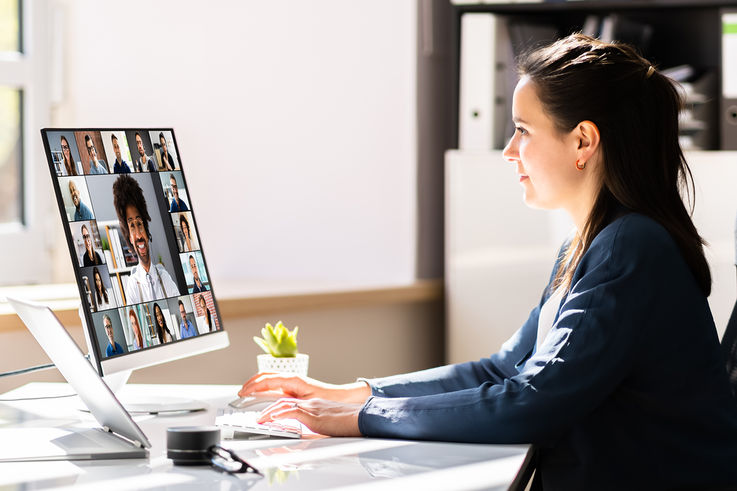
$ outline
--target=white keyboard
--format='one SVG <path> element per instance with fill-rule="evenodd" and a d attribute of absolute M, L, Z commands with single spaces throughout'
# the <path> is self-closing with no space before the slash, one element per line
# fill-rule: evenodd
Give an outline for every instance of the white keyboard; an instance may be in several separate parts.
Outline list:
<path fill-rule="evenodd" d="M 256 439 L 273 437 L 286 438 L 302 438 L 302 431 L 300 423 L 294 420 L 294 425 L 287 422 L 281 422 L 259 423 L 256 422 L 260 413 L 259 411 L 250 411 L 236 410 L 228 407 L 224 409 L 219 409 L 215 424 L 221 428 L 223 439 L 230 439 L 234 438 L 241 439 Z"/>

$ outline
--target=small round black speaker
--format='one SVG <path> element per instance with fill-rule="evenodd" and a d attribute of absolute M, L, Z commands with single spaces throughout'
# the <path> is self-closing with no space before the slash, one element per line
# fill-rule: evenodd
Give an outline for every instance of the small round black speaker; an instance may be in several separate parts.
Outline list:
<path fill-rule="evenodd" d="M 172 427 L 167 429 L 167 457 L 173 460 L 174 465 L 205 465 L 211 463 L 211 458 L 209 452 L 210 447 L 214 445 L 219 445 L 221 437 L 221 432 L 219 428 L 212 426 L 187 426 L 185 427 Z"/>

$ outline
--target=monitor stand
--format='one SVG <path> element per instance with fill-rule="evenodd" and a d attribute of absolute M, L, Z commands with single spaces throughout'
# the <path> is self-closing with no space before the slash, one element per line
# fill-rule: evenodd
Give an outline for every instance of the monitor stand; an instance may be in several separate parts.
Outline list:
<path fill-rule="evenodd" d="M 109 375 L 106 375 L 102 377 L 116 397 L 129 413 L 134 414 L 157 414 L 191 412 L 202 411 L 207 409 L 207 404 L 201 401 L 183 397 L 175 397 L 148 395 L 142 396 L 131 393 L 126 388 L 127 382 L 132 373 L 132 370 L 126 370 Z"/>
<path fill-rule="evenodd" d="M 130 414 L 160 414 L 204 411 L 209 406 L 204 402 L 188 398 L 171 397 L 150 395 L 139 396 L 126 389 L 126 385 L 131 375 L 133 370 L 125 370 L 111 374 L 105 375 L 102 378 L 119 401 Z M 94 360 L 94 350 L 81 303 L 78 310 L 89 352 L 90 360 Z"/>

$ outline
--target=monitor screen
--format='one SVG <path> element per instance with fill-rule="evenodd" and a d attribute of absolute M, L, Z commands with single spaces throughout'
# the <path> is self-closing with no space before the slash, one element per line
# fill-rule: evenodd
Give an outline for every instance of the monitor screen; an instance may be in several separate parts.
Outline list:
<path fill-rule="evenodd" d="M 108 367 L 135 368 L 212 349 L 206 339 L 215 340 L 222 326 L 190 198 L 177 143 L 172 129 L 43 129 L 42 135 L 82 302 L 87 330 L 86 335 L 100 374 L 109 360 L 117 360 Z"/>

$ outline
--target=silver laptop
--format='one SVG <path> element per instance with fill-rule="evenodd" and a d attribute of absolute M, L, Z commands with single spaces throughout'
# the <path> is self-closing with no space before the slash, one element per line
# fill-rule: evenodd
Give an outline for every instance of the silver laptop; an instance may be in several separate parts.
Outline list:
<path fill-rule="evenodd" d="M 67 460 L 82 460 L 136 458 L 146 458 L 151 445 L 147 437 L 133 420 L 89 362 L 52 311 L 46 306 L 8 297 L 9 302 L 55 365 L 96 419 L 102 428 L 50 428 L 46 433 L 35 428 L 0 428 L 0 440 L 4 443 L 0 448 L 0 461 Z M 17 442 L 19 446 L 12 445 L 10 440 Z"/>

